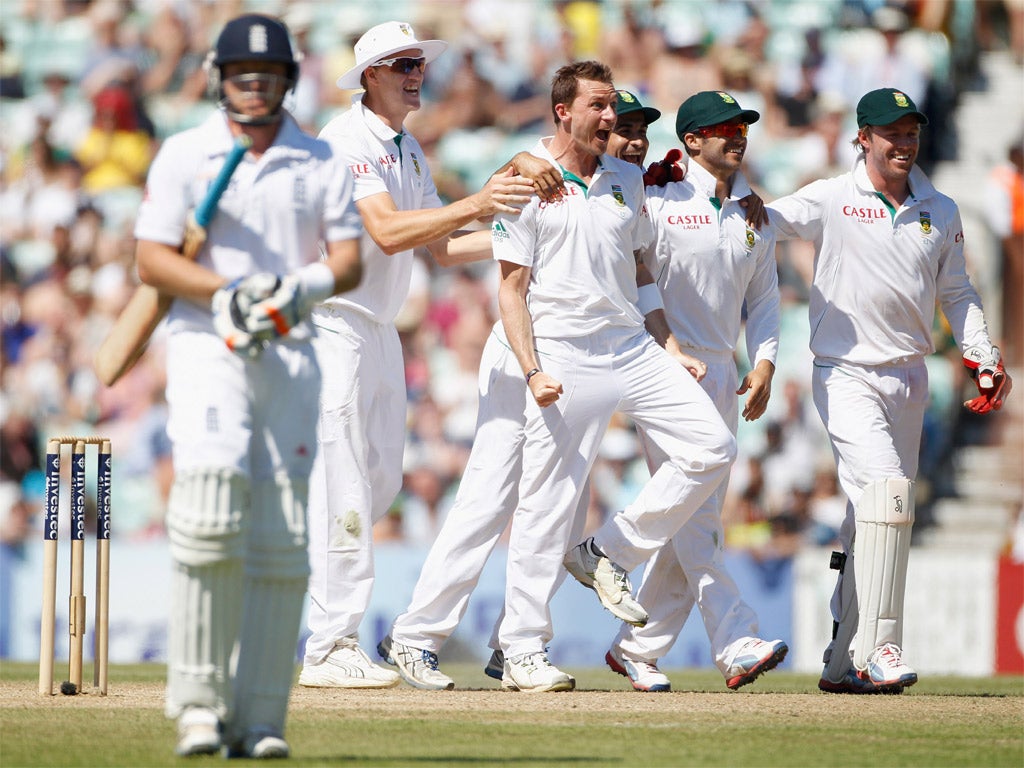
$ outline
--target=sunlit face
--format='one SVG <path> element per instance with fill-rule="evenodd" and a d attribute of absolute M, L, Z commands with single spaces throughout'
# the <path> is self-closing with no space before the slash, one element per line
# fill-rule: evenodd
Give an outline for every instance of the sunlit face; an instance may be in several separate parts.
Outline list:
<path fill-rule="evenodd" d="M 698 150 L 699 162 L 716 175 L 728 176 L 740 169 L 747 146 L 747 125 L 740 117 L 736 119 L 688 133 L 684 138 L 689 148 Z"/>
<path fill-rule="evenodd" d="M 257 61 L 242 61 L 225 64 L 222 68 L 223 90 L 233 112 L 252 118 L 262 118 L 276 113 L 282 102 L 289 86 L 287 65 L 279 62 Z"/>
<path fill-rule="evenodd" d="M 377 90 L 383 102 L 390 104 L 399 102 L 411 111 L 420 109 L 421 103 L 421 92 L 425 74 L 425 65 L 412 67 L 408 72 L 404 71 L 404 62 L 369 67 L 365 72 L 368 79 L 372 70 Z M 423 54 L 419 48 L 411 48 L 386 56 L 387 60 L 420 59 Z"/>
<path fill-rule="evenodd" d="M 613 132 L 608 141 L 607 154 L 619 158 L 636 165 L 643 167 L 644 162 L 650 143 L 647 137 L 647 123 L 642 109 L 618 116 Z"/>
<path fill-rule="evenodd" d="M 558 104 L 557 108 L 561 121 L 567 122 L 574 144 L 587 153 L 596 156 L 603 154 L 608 150 L 609 139 L 616 122 L 615 106 L 617 99 L 617 93 L 613 84 L 587 80 L 578 80 L 577 93 L 571 105 Z"/>
<path fill-rule="evenodd" d="M 858 131 L 858 139 L 865 152 L 865 159 L 870 171 L 885 181 L 905 182 L 915 162 L 919 151 L 920 139 L 920 124 L 914 115 L 906 115 L 895 122 L 884 126 L 866 126 Z"/>

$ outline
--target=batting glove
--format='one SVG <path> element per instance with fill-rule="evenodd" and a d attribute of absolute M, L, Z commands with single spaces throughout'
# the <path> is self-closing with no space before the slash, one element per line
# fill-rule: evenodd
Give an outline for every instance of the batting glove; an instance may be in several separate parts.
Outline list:
<path fill-rule="evenodd" d="M 964 349 L 963 362 L 974 380 L 979 392 L 979 396 L 963 403 L 973 413 L 983 414 L 1000 409 L 1012 386 L 1012 382 L 1006 371 L 998 349 L 994 346 L 988 347 L 977 345 Z"/>
<path fill-rule="evenodd" d="M 244 314 L 244 329 L 256 339 L 268 340 L 285 336 L 309 315 L 314 305 L 333 295 L 335 280 L 330 268 L 318 262 L 302 268 L 295 273 L 283 276 L 261 273 L 245 278 L 239 287 L 239 293 L 244 295 L 249 303 Z"/>
<path fill-rule="evenodd" d="M 238 292 L 243 280 L 237 279 L 217 290 L 211 301 L 214 327 L 229 349 L 245 359 L 256 359 L 262 351 L 263 344 L 246 331 L 244 324 L 245 307 L 248 303 L 246 297 Z"/>
<path fill-rule="evenodd" d="M 679 162 L 683 156 L 682 151 L 676 147 L 668 151 L 664 159 L 651 164 L 643 176 L 645 187 L 654 186 L 662 187 L 671 182 L 681 181 L 685 175 L 685 167 Z"/>

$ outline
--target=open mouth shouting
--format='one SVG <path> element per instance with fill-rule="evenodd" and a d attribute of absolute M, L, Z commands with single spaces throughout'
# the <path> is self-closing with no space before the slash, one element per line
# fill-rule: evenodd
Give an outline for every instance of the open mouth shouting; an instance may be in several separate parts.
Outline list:
<path fill-rule="evenodd" d="M 637 147 L 627 146 L 620 154 L 621 159 L 638 166 L 642 166 L 644 155 L 643 147 Z"/>

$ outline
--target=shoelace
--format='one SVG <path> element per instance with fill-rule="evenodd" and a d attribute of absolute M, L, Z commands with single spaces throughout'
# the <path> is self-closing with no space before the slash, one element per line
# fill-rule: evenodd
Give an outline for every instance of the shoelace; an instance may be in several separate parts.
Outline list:
<path fill-rule="evenodd" d="M 633 664 L 641 669 L 642 672 L 653 674 L 658 674 L 661 672 L 655 664 L 642 661 L 634 661 Z"/>
<path fill-rule="evenodd" d="M 631 586 L 626 571 L 613 564 L 612 567 L 614 581 L 616 585 L 625 591 L 631 591 Z"/>
<path fill-rule="evenodd" d="M 890 643 L 886 643 L 880 650 L 877 659 L 879 661 L 885 660 L 886 663 L 894 665 L 898 665 L 902 664 L 901 653 L 900 649 L 896 646 Z"/>
<path fill-rule="evenodd" d="M 421 659 L 425 666 L 430 669 L 436 671 L 438 670 L 439 663 L 437 654 L 425 650 L 421 650 Z"/>
<path fill-rule="evenodd" d="M 515 662 L 525 667 L 534 666 L 532 667 L 552 666 L 544 652 L 535 652 L 521 657 Z"/>

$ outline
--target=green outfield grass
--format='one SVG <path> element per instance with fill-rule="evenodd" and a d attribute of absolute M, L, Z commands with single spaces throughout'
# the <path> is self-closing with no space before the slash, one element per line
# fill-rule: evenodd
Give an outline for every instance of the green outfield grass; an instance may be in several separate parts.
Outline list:
<path fill-rule="evenodd" d="M 405 686 L 386 691 L 293 690 L 287 736 L 293 750 L 292 763 L 303 766 L 472 767 L 758 766 L 1024 766 L 1024 679 L 1019 677 L 981 678 L 925 677 L 904 695 L 863 697 L 826 695 L 816 691 L 816 677 L 776 671 L 738 692 L 729 692 L 713 670 L 669 670 L 674 690 L 666 695 L 632 692 L 625 679 L 602 669 L 568 669 L 578 680 L 578 691 L 554 694 L 503 693 L 476 665 L 445 664 L 460 689 L 453 692 L 420 692 Z M 162 665 L 116 666 L 110 670 L 110 696 L 47 697 L 36 694 L 36 667 L 32 664 L 0 664 L 0 766 L 201 766 L 223 764 L 220 756 L 181 760 L 173 757 L 174 728 L 162 715 Z"/>

